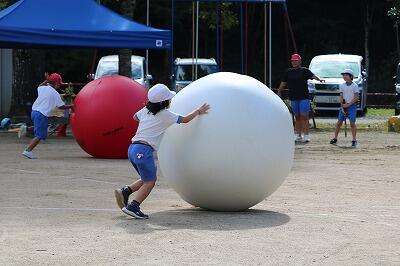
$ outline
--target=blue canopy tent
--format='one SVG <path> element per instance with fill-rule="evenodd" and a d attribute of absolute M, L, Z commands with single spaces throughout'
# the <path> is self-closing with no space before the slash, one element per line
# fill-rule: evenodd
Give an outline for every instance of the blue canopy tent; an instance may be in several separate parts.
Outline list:
<path fill-rule="evenodd" d="M 0 12 L 0 47 L 9 47 L 56 46 L 125 48 L 150 49 L 171 49 L 171 34 L 169 30 L 164 30 L 146 26 L 128 19 L 112 11 L 92 0 L 20 0 L 13 5 Z"/>
<path fill-rule="evenodd" d="M 94 0 L 21 0 L 0 12 L 0 48 L 28 48 L 46 46 L 81 47 L 102 48 L 158 49 L 171 49 L 171 30 L 158 29 L 141 24 L 128 19 L 99 4 Z M 2 86 L 0 92 L 0 109 L 2 114 L 7 114 L 11 101 L 11 85 L 6 88 Z M 3 60 L 0 56 L 0 65 Z M 5 95 L 8 97 L 1 97 L 1 95 Z M 94 68 L 94 58 L 92 68 Z"/>

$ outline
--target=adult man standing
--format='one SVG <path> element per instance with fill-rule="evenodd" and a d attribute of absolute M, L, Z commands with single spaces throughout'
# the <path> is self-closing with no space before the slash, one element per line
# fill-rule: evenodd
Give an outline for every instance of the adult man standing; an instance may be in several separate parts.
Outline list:
<path fill-rule="evenodd" d="M 291 105 L 292 111 L 295 116 L 295 127 L 296 135 L 295 142 L 299 143 L 303 141 L 306 143 L 310 142 L 309 131 L 309 124 L 310 98 L 308 88 L 307 80 L 311 79 L 315 79 L 321 82 L 325 82 L 315 75 L 307 68 L 301 66 L 302 62 L 301 56 L 298 54 L 293 54 L 291 57 L 292 68 L 289 68 L 285 73 L 279 87 L 278 94 L 281 98 L 282 94 L 282 90 L 287 87 L 289 91 L 289 98 L 291 101 Z M 302 134 L 304 134 L 304 141 L 302 135 Z"/>

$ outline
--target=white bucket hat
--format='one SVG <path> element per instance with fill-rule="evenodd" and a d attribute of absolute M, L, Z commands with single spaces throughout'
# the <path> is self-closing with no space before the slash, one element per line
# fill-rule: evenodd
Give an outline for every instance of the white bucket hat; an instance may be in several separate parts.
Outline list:
<path fill-rule="evenodd" d="M 344 70 L 341 74 L 341 75 L 346 74 L 350 74 L 348 75 L 354 76 L 353 71 L 350 69 L 348 68 Z"/>
<path fill-rule="evenodd" d="M 148 94 L 148 100 L 153 103 L 163 102 L 164 101 L 172 99 L 176 94 L 176 92 L 169 90 L 169 89 L 166 85 L 162 84 L 156 84 L 149 89 Z"/>

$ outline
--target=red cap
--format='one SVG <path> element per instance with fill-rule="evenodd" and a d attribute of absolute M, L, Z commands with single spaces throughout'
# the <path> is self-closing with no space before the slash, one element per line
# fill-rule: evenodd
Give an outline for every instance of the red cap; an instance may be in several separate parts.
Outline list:
<path fill-rule="evenodd" d="M 49 75 L 47 79 L 49 81 L 55 82 L 61 84 L 63 83 L 62 80 L 61 74 L 60 76 L 58 73 L 53 73 Z"/>
<path fill-rule="evenodd" d="M 302 60 L 301 56 L 298 54 L 293 54 L 291 57 L 291 61 L 298 61 Z"/>

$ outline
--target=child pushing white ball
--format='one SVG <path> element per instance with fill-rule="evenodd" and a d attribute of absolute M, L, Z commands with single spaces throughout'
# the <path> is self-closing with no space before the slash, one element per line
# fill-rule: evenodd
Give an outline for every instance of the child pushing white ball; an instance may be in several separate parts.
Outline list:
<path fill-rule="evenodd" d="M 292 120 L 287 108 L 280 98 L 262 83 L 248 76 L 225 72 L 221 72 L 201 78 L 183 89 L 172 100 L 170 110 L 176 113 L 188 113 L 205 102 L 212 106 L 208 114 L 197 118 L 191 123 L 179 126 L 175 125 L 167 129 L 161 143 L 158 153 L 161 170 L 164 176 L 172 188 L 186 201 L 192 205 L 207 209 L 219 211 L 235 211 L 244 210 L 257 204 L 274 192 L 283 182 L 287 176 L 292 166 L 294 154 L 293 129 Z"/>

